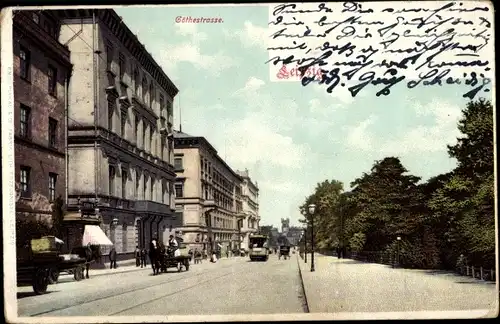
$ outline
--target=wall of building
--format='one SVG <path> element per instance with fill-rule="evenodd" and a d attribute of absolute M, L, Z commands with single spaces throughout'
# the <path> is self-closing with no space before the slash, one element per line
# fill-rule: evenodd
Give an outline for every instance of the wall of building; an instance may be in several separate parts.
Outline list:
<path fill-rule="evenodd" d="M 70 127 L 75 126 L 87 126 L 94 125 L 93 102 L 93 95 L 94 87 L 92 66 L 93 66 L 92 35 L 92 25 L 87 22 L 89 21 L 75 20 L 73 22 L 62 25 L 59 40 L 62 43 L 70 42 L 68 45 L 71 51 L 71 61 L 73 64 L 73 72 L 70 84 L 78 86 L 71 86 L 69 96 L 69 104 L 70 108 L 68 112 L 69 119 L 68 123 Z M 73 36 L 80 31 L 78 38 Z"/>
<path fill-rule="evenodd" d="M 55 189 L 55 197 L 65 197 L 65 183 L 66 179 L 65 162 L 65 140 L 64 136 L 65 122 L 65 82 L 69 68 L 63 65 L 43 47 L 31 39 L 27 33 L 18 29 L 19 24 L 27 24 L 38 29 L 42 38 L 52 37 L 30 20 L 26 22 L 14 22 L 13 45 L 14 58 L 13 62 L 14 74 L 14 118 L 15 140 L 15 172 L 16 190 L 20 190 L 20 167 L 25 166 L 31 168 L 29 182 L 32 194 L 28 197 L 20 197 L 16 204 L 17 216 L 50 220 L 51 202 L 49 198 L 49 173 L 55 173 L 57 177 Z M 21 104 L 30 108 L 30 117 L 28 122 L 29 136 L 25 138 L 20 138 L 20 120 Z M 21 46 L 29 51 L 29 57 L 30 63 L 28 79 L 21 79 L 20 74 L 20 50 Z M 57 79 L 55 96 L 49 94 L 47 73 L 49 64 L 57 69 Z M 50 148 L 49 141 L 49 117 L 57 121 L 55 146 Z M 57 40 L 51 38 L 42 43 L 53 43 L 57 44 Z M 40 21 L 43 21 L 44 17 L 40 15 Z"/>
<path fill-rule="evenodd" d="M 99 197 L 103 229 L 115 244 L 120 257 L 132 256 L 136 245 L 146 244 L 154 235 L 168 240 L 172 211 L 175 207 L 175 200 L 173 196 L 173 183 L 175 179 L 171 165 L 173 161 L 173 147 L 165 137 L 162 145 L 160 130 L 165 127 L 164 137 L 171 131 L 169 123 L 173 120 L 172 113 L 173 99 L 169 96 L 107 27 L 103 21 L 99 21 L 94 32 L 91 18 L 64 20 L 60 40 L 64 42 L 72 39 L 68 45 L 71 51 L 78 53 L 71 59 L 78 77 L 71 84 L 71 94 L 69 114 L 71 118 L 70 129 L 70 179 L 69 190 L 70 196 L 83 195 L 93 196 L 97 193 Z M 98 144 L 97 150 L 94 149 L 94 124 L 103 140 Z M 112 191 L 110 187 L 109 167 L 114 166 L 115 172 Z M 123 79 L 119 70 L 120 54 L 125 58 Z M 133 72 L 136 67 L 140 75 L 137 90 Z M 112 57 L 111 70 L 115 75 L 108 73 L 108 56 Z M 112 124 L 108 125 L 108 114 L 113 107 Z M 145 75 L 148 87 L 142 90 L 142 79 Z M 108 51 L 107 42 L 113 43 L 113 52 Z M 125 117 L 125 127 L 122 133 L 121 116 Z M 94 83 L 97 96 L 94 115 Z M 161 216 L 165 218 L 158 224 L 154 216 Z M 83 141 L 88 144 L 77 144 L 77 135 Z M 142 93 L 147 90 L 146 100 L 142 101 Z M 153 84 L 153 93 L 149 92 L 149 84 Z M 140 106 L 132 100 L 137 96 Z M 142 203 L 143 208 L 137 209 L 137 203 Z M 145 141 L 142 140 L 144 128 L 146 132 Z M 113 226 L 113 219 L 117 219 L 118 223 Z M 150 95 L 154 99 L 151 105 L 149 99 Z M 140 122 L 136 131 L 136 119 Z M 164 100 L 160 106 L 160 95 Z M 93 179 L 97 173 L 97 184 Z M 122 188 L 124 178 L 126 187 Z M 114 93 L 109 87 L 115 87 Z M 108 106 L 108 100 L 114 104 Z M 82 130 L 83 125 L 88 127 Z"/>

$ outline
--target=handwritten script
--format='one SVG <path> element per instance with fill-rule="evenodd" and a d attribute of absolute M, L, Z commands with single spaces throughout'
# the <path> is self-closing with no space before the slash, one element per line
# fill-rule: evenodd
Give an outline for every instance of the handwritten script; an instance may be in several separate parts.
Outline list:
<path fill-rule="evenodd" d="M 348 90 L 353 97 L 368 87 L 375 87 L 377 96 L 388 96 L 396 86 L 404 86 L 408 88 L 450 85 L 466 86 L 464 97 L 472 99 L 481 92 L 490 92 L 493 73 L 490 68 L 494 60 L 493 29 L 493 14 L 487 2 L 466 1 L 462 2 L 423 1 L 419 2 L 400 1 L 396 2 L 364 3 L 353 2 L 337 3 L 290 3 L 270 6 L 269 39 L 268 46 L 271 81 L 289 81 L 297 79 L 291 71 L 295 71 L 304 87 L 314 82 L 325 86 L 328 93 Z"/>

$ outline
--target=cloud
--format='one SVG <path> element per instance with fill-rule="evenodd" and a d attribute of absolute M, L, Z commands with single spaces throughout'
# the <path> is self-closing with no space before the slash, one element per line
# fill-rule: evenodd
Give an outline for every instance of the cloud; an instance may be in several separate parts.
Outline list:
<path fill-rule="evenodd" d="M 279 134 L 272 126 L 262 121 L 257 114 L 248 114 L 246 117 L 229 125 L 226 129 L 228 159 L 238 165 L 249 165 L 261 161 L 263 164 L 277 166 L 290 169 L 301 169 L 305 163 L 306 158 L 311 153 L 308 146 L 298 144 L 290 137 Z"/>
<path fill-rule="evenodd" d="M 238 89 L 233 95 L 237 96 L 238 95 L 247 95 L 252 94 L 266 84 L 263 80 L 262 80 L 252 76 L 247 81 L 243 88 Z"/>
<path fill-rule="evenodd" d="M 278 181 L 265 180 L 259 182 L 259 186 L 261 189 L 270 190 L 270 191 L 283 193 L 290 194 L 294 194 L 303 192 L 303 186 L 300 184 L 293 181 Z"/>
<path fill-rule="evenodd" d="M 366 151 L 371 151 L 373 148 L 372 135 L 367 131 L 368 127 L 374 124 L 378 117 L 371 115 L 366 119 L 362 121 L 354 127 L 347 127 L 343 128 L 347 131 L 347 143 L 351 148 L 356 149 L 360 149 Z"/>
<path fill-rule="evenodd" d="M 201 44 L 208 39 L 208 35 L 204 32 L 199 32 L 197 24 L 175 24 L 175 34 L 180 35 L 188 40 L 180 44 L 173 45 L 169 45 L 165 48 L 159 50 L 159 61 L 163 67 L 171 72 L 177 69 L 179 63 L 190 63 L 197 69 L 209 71 L 213 76 L 219 76 L 222 71 L 237 65 L 237 61 L 230 56 L 225 55 L 224 51 L 220 50 L 214 54 L 204 54 L 201 49 Z"/>
<path fill-rule="evenodd" d="M 454 143 L 459 135 L 457 127 L 457 123 L 461 116 L 461 111 L 459 107 L 447 102 L 438 100 L 434 100 L 428 104 L 415 103 L 413 109 L 416 116 L 429 116 L 433 118 L 434 123 L 430 125 L 424 124 L 418 125 L 402 134 L 397 134 L 393 137 L 386 140 L 373 141 L 377 136 L 369 131 L 369 126 L 373 125 L 377 120 L 373 115 L 353 127 L 346 127 L 347 135 L 347 143 L 349 147 L 365 151 L 376 152 L 386 155 L 403 155 L 413 153 L 440 152 L 444 150 L 447 144 Z"/>
<path fill-rule="evenodd" d="M 196 68 L 208 71 L 217 77 L 223 71 L 236 65 L 237 63 L 232 57 L 224 55 L 222 51 L 213 55 L 202 54 L 199 47 L 195 44 L 191 43 L 183 43 L 174 47 L 160 51 L 159 60 L 166 69 L 172 70 L 176 69 L 178 64 L 182 62 L 191 63 Z"/>
<path fill-rule="evenodd" d="M 267 27 L 262 27 L 254 25 L 251 21 L 245 21 L 244 24 L 243 29 L 236 31 L 232 31 L 224 30 L 223 32 L 226 37 L 230 39 L 239 39 L 243 46 L 247 48 L 252 47 L 259 47 L 267 49 L 269 40 L 270 34 Z"/>
<path fill-rule="evenodd" d="M 191 40 L 193 42 L 197 44 L 208 39 L 208 35 L 206 33 L 198 31 L 198 24 L 180 23 L 176 24 L 175 24 L 177 31 L 176 29 L 176 34 L 184 36 L 188 36 Z"/>
<path fill-rule="evenodd" d="M 387 154 L 401 153 L 400 154 L 415 152 L 434 152 L 443 151 L 447 144 L 454 143 L 459 135 L 459 131 L 456 124 L 461 117 L 461 111 L 459 107 L 450 103 L 434 99 L 429 104 L 423 105 L 417 102 L 413 108 L 417 116 L 432 116 L 434 119 L 434 124 L 429 126 L 425 125 L 420 125 L 415 128 L 410 130 L 401 138 L 388 141 L 381 147 L 381 151 Z"/>

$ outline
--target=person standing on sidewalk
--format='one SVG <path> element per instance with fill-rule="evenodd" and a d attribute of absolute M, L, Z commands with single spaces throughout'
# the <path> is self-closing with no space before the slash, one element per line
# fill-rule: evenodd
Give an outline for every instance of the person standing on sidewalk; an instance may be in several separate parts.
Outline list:
<path fill-rule="evenodd" d="M 141 264 L 141 249 L 140 251 L 139 246 L 136 246 L 135 252 L 136 266 L 137 267 L 139 267 Z"/>
<path fill-rule="evenodd" d="M 85 249 L 86 265 L 85 263 L 86 272 L 86 276 L 85 276 L 88 280 L 89 276 L 89 272 L 90 264 L 92 262 L 94 254 L 92 250 L 91 245 L 92 244 L 88 243 L 86 248 Z"/>
<path fill-rule="evenodd" d="M 112 248 L 109 254 L 110 264 L 110 269 L 116 269 L 116 260 L 117 254 L 115 248 L 116 247 L 112 247 Z"/>
<path fill-rule="evenodd" d="M 148 254 L 146 249 L 144 247 L 141 251 L 141 268 L 147 266 L 147 256 Z"/>

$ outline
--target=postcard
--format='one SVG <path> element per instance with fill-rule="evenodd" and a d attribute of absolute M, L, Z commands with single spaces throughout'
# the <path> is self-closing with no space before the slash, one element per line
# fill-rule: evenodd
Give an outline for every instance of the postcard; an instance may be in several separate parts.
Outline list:
<path fill-rule="evenodd" d="M 99 323 L 328 320 L 491 318 L 499 314 L 495 95 L 494 15 L 491 1 L 390 1 L 384 2 L 278 3 L 104 6 L 12 7 L 1 10 L 2 175 L 5 317 L 12 323 Z"/>

